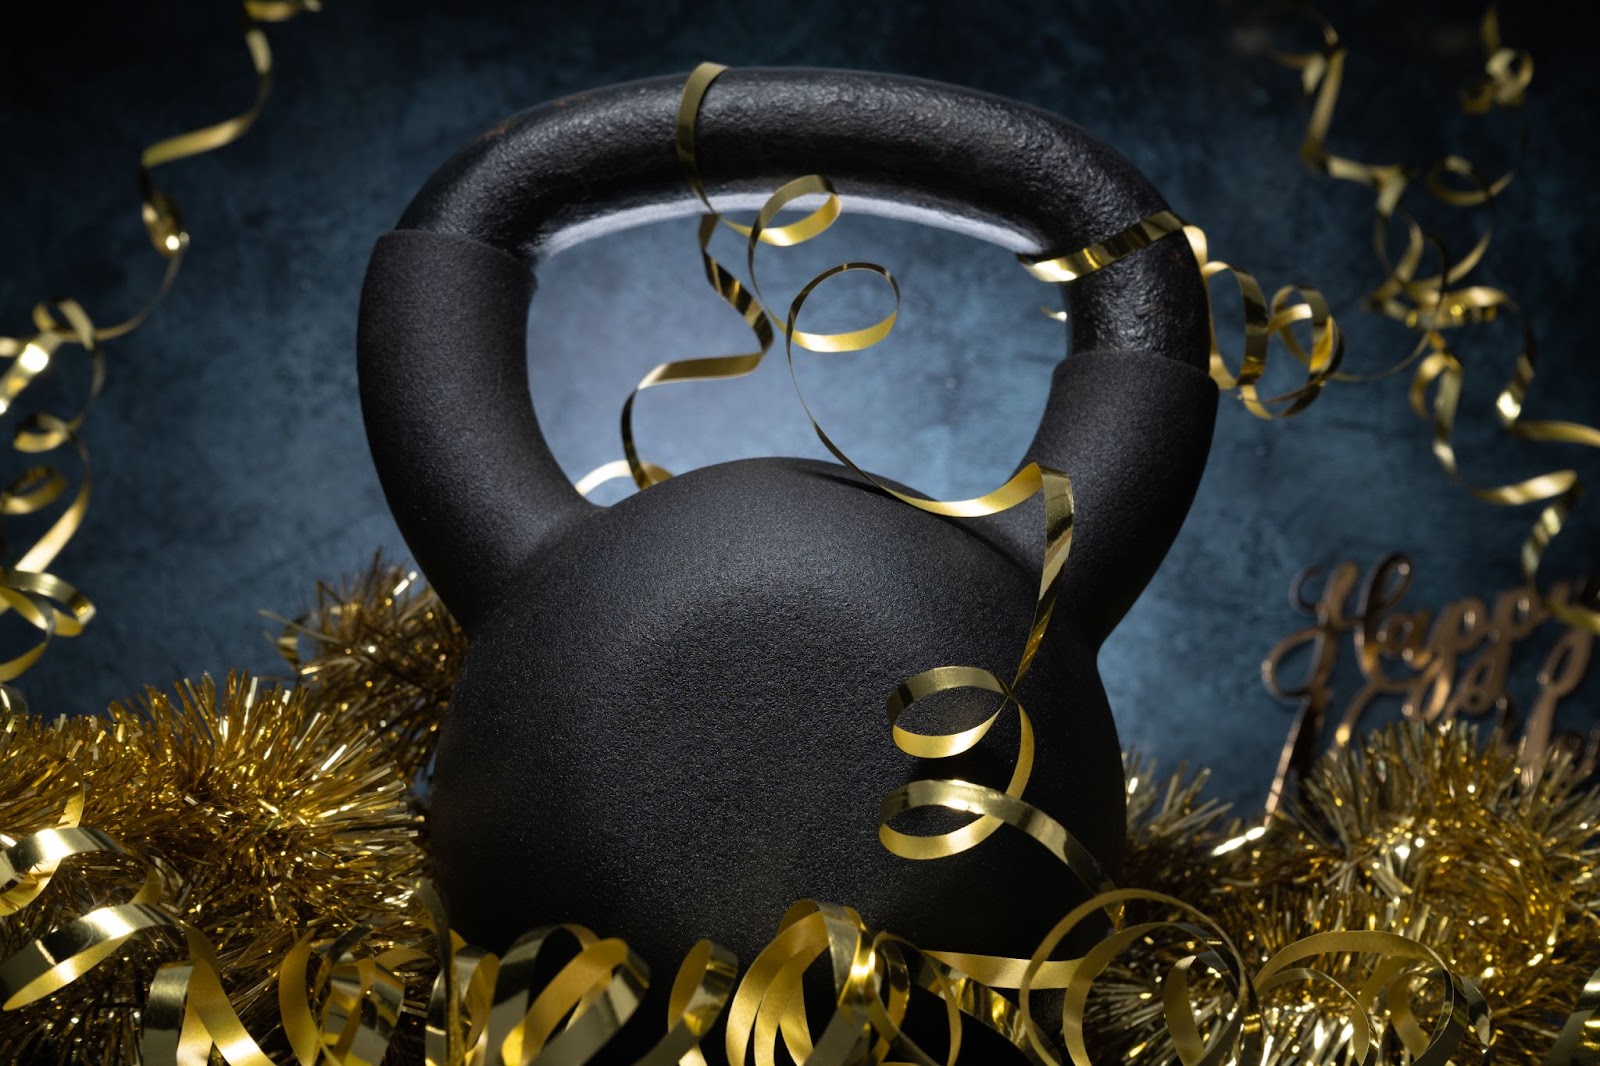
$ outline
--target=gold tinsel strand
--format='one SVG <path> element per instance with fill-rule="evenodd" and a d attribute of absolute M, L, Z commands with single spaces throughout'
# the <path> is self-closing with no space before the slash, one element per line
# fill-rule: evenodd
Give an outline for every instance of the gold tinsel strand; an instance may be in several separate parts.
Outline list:
<path fill-rule="evenodd" d="M 1249 844 L 1214 854 L 1235 832 L 1213 830 L 1218 820 L 1191 788 L 1130 775 L 1130 848 L 1140 885 L 1175 896 L 1206 911 L 1234 938 L 1253 968 L 1305 936 L 1338 928 L 1399 932 L 1434 947 L 1452 969 L 1477 982 L 1493 1006 L 1497 1063 L 1536 1063 L 1553 1042 L 1588 976 L 1600 963 L 1595 882 L 1600 865 L 1600 792 L 1586 788 L 1570 757 L 1554 756 L 1531 783 L 1521 781 L 1515 753 L 1484 744 L 1476 730 L 1458 725 L 1444 731 L 1404 722 L 1367 735 L 1360 744 L 1326 755 L 1305 783 L 1302 797 Z M 1089 1021 L 1110 1062 L 1174 1063 L 1156 984 L 1177 955 L 1149 944 L 1124 956 L 1098 983 Z M 1350 1062 L 1345 1005 L 1331 990 L 1308 984 L 1266 1006 L 1273 1063 Z M 1370 969 L 1369 960 L 1349 956 L 1325 961 L 1322 969 L 1353 987 Z M 1204 1019 L 1224 1015 L 1232 997 L 1215 987 L 1196 1012 Z M 1202 830 L 1174 855 L 1166 827 L 1197 822 Z M 1405 1062 L 1386 1046 L 1379 1062 Z"/>
<path fill-rule="evenodd" d="M 330 714 L 302 689 L 264 688 L 245 677 L 231 677 L 220 689 L 209 680 L 179 685 L 172 696 L 151 688 L 136 705 L 113 704 L 105 718 L 65 719 L 48 725 L 15 713 L 0 723 L 0 826 L 12 841 L 54 823 L 79 778 L 86 794 L 82 824 L 101 829 L 162 872 L 164 906 L 205 935 L 217 950 L 224 988 L 249 1029 L 269 1042 L 278 1018 L 276 965 L 301 936 L 334 937 L 357 925 L 376 927 L 368 944 L 420 938 L 408 898 L 423 861 L 403 783 L 382 742 L 354 719 Z M 53 996 L 0 1017 L 0 1061 L 30 1061 L 46 1049 L 56 1062 L 135 1062 L 132 1033 L 158 965 L 185 957 L 180 939 L 160 935 L 130 940 L 108 961 Z M 69 859 L 35 903 L 0 921 L 0 957 L 8 957 L 35 938 L 93 909 L 136 876 L 123 856 Z"/>
<path fill-rule="evenodd" d="M 421 767 L 447 690 L 462 666 L 464 644 L 432 639 L 454 631 L 433 594 L 380 561 L 341 592 L 323 586 L 303 626 L 328 635 L 300 665 L 309 681 L 295 690 L 263 689 L 242 679 L 147 693 L 137 707 L 115 705 L 107 717 L 44 722 L 13 711 L 0 721 L 0 826 L 11 841 L 53 824 L 83 785 L 84 821 L 114 835 L 164 872 L 168 902 L 215 943 L 228 999 L 265 1049 L 280 1048 L 277 966 L 301 934 L 326 942 L 358 926 L 375 927 L 358 954 L 432 946 L 407 894 L 423 866 L 395 761 Z M 1558 757 L 1524 785 L 1511 752 L 1479 747 L 1477 734 L 1460 726 L 1445 734 L 1410 722 L 1369 735 L 1359 748 L 1328 755 L 1307 782 L 1303 801 L 1251 840 L 1203 793 L 1204 773 L 1163 776 L 1137 758 L 1128 759 L 1129 884 L 1174 896 L 1211 914 L 1255 969 L 1274 951 L 1311 933 L 1371 928 L 1402 933 L 1435 947 L 1453 967 L 1481 983 L 1495 1009 L 1497 1063 L 1533 1063 L 1551 1045 L 1589 972 L 1600 965 L 1594 896 L 1600 794 L 1585 789 L 1569 759 Z M 126 943 L 116 956 L 50 998 L 0 1017 L 0 1061 L 137 1062 L 138 1011 L 157 965 L 185 957 L 179 938 L 166 933 Z M 1174 955 L 1138 944 L 1097 982 L 1084 1020 L 1096 1061 L 1172 1062 L 1158 984 Z M 1336 996 L 1309 985 L 1267 998 L 1268 1063 L 1347 1063 L 1349 1007 Z M 43 931 L 114 896 L 139 875 L 125 856 L 105 855 L 70 859 L 34 904 L 0 920 L 0 944 L 8 953 Z M 428 962 L 403 967 L 405 1000 L 389 1062 L 420 1061 Z M 1196 977 L 1195 1014 L 1203 1029 L 1224 1019 L 1232 1000 L 1219 983 Z M 1321 965 L 1336 977 L 1364 974 L 1370 962 L 1354 957 Z M 1378 1065 L 1408 1061 L 1391 1034 L 1379 1044 Z M 386 665 L 420 656 L 430 665 L 421 676 Z M 368 723 L 410 723 L 383 742 Z M 1414 1005 L 1423 1017 L 1438 997 L 1422 993 Z"/>
<path fill-rule="evenodd" d="M 337 588 L 320 582 L 310 611 L 296 619 L 286 621 L 277 645 L 314 701 L 330 713 L 366 724 L 382 738 L 407 782 L 415 784 L 432 755 L 435 734 L 466 652 L 466 637 L 431 588 L 420 582 L 415 571 L 385 562 L 380 553 L 363 574 Z"/>

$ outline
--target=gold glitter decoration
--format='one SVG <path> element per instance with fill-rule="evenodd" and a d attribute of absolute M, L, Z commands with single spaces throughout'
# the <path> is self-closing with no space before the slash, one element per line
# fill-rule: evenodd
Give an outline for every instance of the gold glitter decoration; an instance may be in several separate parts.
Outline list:
<path fill-rule="evenodd" d="M 29 386 L 55 362 L 62 349 L 83 349 L 90 362 L 90 381 L 76 412 L 67 416 L 39 410 L 19 419 L 12 433 L 12 449 L 31 457 L 64 450 L 74 453 L 82 472 L 76 492 L 47 528 L 0 570 L 0 616 L 11 610 L 39 632 L 32 644 L 0 663 L 0 682 L 15 680 L 39 660 L 54 637 L 77 637 L 94 616 L 94 605 L 67 582 L 46 571 L 80 528 L 88 510 L 92 487 L 87 449 L 80 435 L 91 405 L 103 387 L 105 370 L 102 342 L 125 336 L 141 326 L 171 290 L 191 243 L 176 199 L 156 185 L 152 171 L 170 163 L 219 149 L 241 138 L 259 116 L 271 90 L 273 57 L 261 24 L 286 21 L 303 12 L 320 10 L 320 0 L 243 0 L 244 39 L 256 78 L 256 99 L 245 112 L 210 126 L 182 133 L 144 148 L 137 171 L 143 225 L 154 249 L 165 261 L 165 270 L 153 296 L 135 313 L 115 325 L 97 326 L 77 299 L 41 301 L 33 308 L 31 336 L 0 336 L 0 415 L 12 414 Z M 71 481 L 57 464 L 33 462 L 0 492 L 0 519 L 44 513 L 64 497 Z M 10 555 L 0 523 L 0 549 Z"/>
<path fill-rule="evenodd" d="M 941 1061 L 905 1035 L 911 1009 L 943 1008 L 947 1066 L 958 1062 L 965 1022 L 981 1023 L 1038 1066 L 1114 1061 L 1223 1064 L 1529 1062 L 1544 1049 L 1546 1066 L 1600 1061 L 1591 1021 L 1600 1005 L 1594 886 L 1600 794 L 1584 791 L 1567 755 L 1528 771 L 1465 727 L 1396 726 L 1323 758 L 1295 803 L 1247 831 L 1199 797 L 1204 775 L 1152 782 L 1153 769 L 1128 762 L 1131 888 L 1113 888 L 1061 825 L 1020 798 L 1033 762 L 1027 717 L 1018 706 L 1023 741 L 1006 791 L 954 780 L 915 780 L 884 799 L 882 842 L 898 855 L 930 860 L 978 846 L 993 832 L 1022 831 L 1100 892 L 1065 915 L 1028 960 L 940 955 L 868 928 L 846 904 L 801 900 L 776 922 L 776 936 L 746 967 L 708 940 L 681 961 L 658 1041 L 639 1066 L 697 1066 L 720 1019 L 727 1062 L 819 1066 Z M 316 605 L 279 640 L 300 684 L 268 690 L 244 678 L 157 691 L 100 719 L 41 723 L 8 706 L 0 735 L 0 1053 L 21 1061 L 253 1066 L 425 1062 L 430 1066 L 579 1065 L 592 1061 L 642 1006 L 652 971 L 622 940 L 568 924 L 531 930 L 500 956 L 461 941 L 428 883 L 405 785 L 419 783 L 465 649 L 459 630 L 414 576 L 377 562 L 350 586 L 317 589 Z M 1250 276 L 1206 259 L 1203 235 L 1167 212 L 1090 247 L 1027 264 L 1046 280 L 1067 281 L 1183 229 L 1207 277 L 1232 271 L 1244 297 L 1246 347 L 1239 371 L 1227 370 L 1213 341 L 1213 375 L 1261 418 L 1294 414 L 1339 374 L 1340 334 L 1316 290 L 1286 287 L 1269 300 Z M 808 334 L 796 326 L 807 296 L 833 276 L 866 270 L 899 291 L 885 268 L 852 262 L 813 278 L 778 322 L 761 305 L 753 271 L 758 244 L 797 244 L 831 225 L 839 204 L 825 178 L 811 174 L 779 189 L 747 228 L 748 291 L 706 253 L 715 212 L 700 227 L 708 281 L 757 334 L 758 353 L 662 365 L 638 388 L 753 370 L 782 331 L 792 374 L 795 350 L 860 351 L 888 335 L 897 315 L 848 333 Z M 1427 334 L 1412 399 L 1436 385 L 1436 450 L 1452 473 L 1453 367 L 1432 339 L 1448 326 L 1515 309 L 1507 297 L 1477 288 L 1450 292 L 1488 243 L 1431 279 L 1416 276 L 1427 240 L 1415 226 L 1379 303 Z M 1030 467 L 984 498 L 941 502 L 894 494 L 909 505 L 953 518 L 987 514 L 1043 495 L 1047 530 L 1035 619 L 1015 677 L 1021 680 L 1049 618 L 1072 527 L 1071 487 L 1061 473 Z M 936 690 L 976 686 L 1015 704 L 1013 680 L 947 665 L 906 680 L 890 697 L 888 732 L 905 751 L 928 758 L 965 751 L 989 728 L 929 737 L 897 727 L 897 714 Z M 49 635 L 86 621 L 85 601 L 48 575 L 30 575 L 2 598 Z M 1486 80 L 1465 98 L 1470 109 L 1519 101 L 1532 67 L 1485 22 Z M 1308 368 L 1306 385 L 1277 398 L 1255 392 L 1274 335 Z M 971 814 L 964 828 L 932 838 L 895 833 L 888 820 L 923 805 Z M 721 67 L 702 65 L 685 86 L 677 147 L 694 188 L 693 117 Z M 146 153 L 146 168 L 238 137 L 252 113 Z M 1343 52 L 1301 63 L 1325 134 Z M 145 185 L 151 237 L 177 257 L 187 243 L 169 199 Z M 671 475 L 640 458 L 631 438 L 631 396 L 623 412 L 625 460 L 607 468 L 646 486 Z M 1113 928 L 1079 960 L 1050 959 L 1077 925 L 1109 917 Z M 31 470 L 6 498 L 17 507 L 61 495 L 62 478 Z M 1505 186 L 1448 161 L 1439 172 L 1469 179 L 1472 189 L 1435 195 L 1485 205 Z M 1044 1032 L 1029 1005 L 1041 988 L 1065 990 L 1060 1034 Z M 1406 175 L 1375 167 L 1359 177 L 1378 189 L 1381 219 L 1390 219 Z M 1514 432 L 1533 358 L 1526 354 L 1501 409 Z M 813 967 L 832 971 L 832 1005 L 807 1004 L 803 978 Z M 58 307 L 90 354 L 105 335 L 65 303 Z M 817 193 L 824 205 L 794 224 L 771 225 L 786 204 Z M 1354 181 L 1353 163 L 1308 149 L 1307 161 Z M 75 425 L 40 423 L 38 439 L 70 444 Z M 247 4 L 253 18 L 288 16 L 298 3 Z M 259 33 L 251 42 L 264 100 L 270 66 Z M 1523 423 L 1533 439 L 1571 439 L 1547 423 Z M 842 463 L 855 467 L 812 420 L 819 438 Z M 1291 331 L 1309 323 L 1309 347 Z"/>

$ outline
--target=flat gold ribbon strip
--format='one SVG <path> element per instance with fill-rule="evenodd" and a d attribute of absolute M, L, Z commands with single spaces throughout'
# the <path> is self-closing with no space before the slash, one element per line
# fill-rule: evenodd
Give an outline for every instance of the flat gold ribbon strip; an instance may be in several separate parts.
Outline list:
<path fill-rule="evenodd" d="M 1589 975 L 1583 987 L 1576 1007 L 1567 1019 L 1551 1049 L 1542 1061 L 1542 1066 L 1595 1066 L 1600 1063 L 1600 970 Z"/>
<path fill-rule="evenodd" d="M 0 961 L 0 1011 L 13 1011 L 55 993 L 113 955 L 129 938 L 142 931 L 175 924 L 173 919 L 157 907 L 161 885 L 156 868 L 147 865 L 142 883 L 125 903 L 102 906 L 50 931 Z M 0 853 L 0 919 L 14 915 L 29 906 L 46 890 L 62 863 L 82 854 L 103 853 L 125 856 L 129 853 L 106 833 L 79 825 L 85 806 L 85 789 L 81 779 L 69 765 L 57 771 L 71 776 L 72 784 L 54 827 L 28 835 Z"/>
<path fill-rule="evenodd" d="M 179 1066 L 204 1066 L 218 1056 L 230 1066 L 277 1066 L 246 1029 L 227 996 L 221 980 L 222 966 L 211 943 L 200 931 L 187 924 L 168 919 L 180 928 L 189 956 L 187 961 L 166 964 L 156 974 L 144 1012 L 141 1060 L 154 1064 L 174 1062 Z"/>
<path fill-rule="evenodd" d="M 730 952 L 709 940 L 700 940 L 682 962 L 669 997 L 667 1016 L 668 1034 L 635 1066 L 707 1066 L 700 1044 L 710 1032 L 733 994 L 738 968 L 737 958 Z"/>
<path fill-rule="evenodd" d="M 122 849 L 114 840 L 97 830 L 80 828 L 78 824 L 84 805 L 84 795 L 80 782 L 68 804 L 57 827 L 30 835 L 0 853 L 0 919 L 16 914 L 34 901 L 47 887 L 62 861 L 74 855 L 97 851 L 121 853 Z"/>

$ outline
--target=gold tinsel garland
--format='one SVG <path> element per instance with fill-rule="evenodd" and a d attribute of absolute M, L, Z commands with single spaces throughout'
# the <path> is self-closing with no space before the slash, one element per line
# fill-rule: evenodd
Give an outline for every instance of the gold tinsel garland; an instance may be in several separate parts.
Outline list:
<path fill-rule="evenodd" d="M 94 911 L 153 868 L 160 880 L 160 898 L 174 921 L 147 937 L 134 937 L 107 963 L 0 1021 L 0 1051 L 5 1062 L 27 1062 L 46 1048 L 65 1061 L 101 1062 L 109 1047 L 120 1050 L 110 1061 L 134 1061 L 140 1011 L 161 964 L 185 957 L 180 922 L 204 936 L 217 953 L 223 986 L 249 1029 L 269 1032 L 277 1018 L 275 967 L 302 936 L 333 937 L 356 925 L 371 926 L 385 937 L 415 939 L 416 921 L 405 906 L 424 864 L 402 781 L 387 748 L 354 717 L 333 715 L 306 687 L 270 688 L 232 676 L 221 689 L 210 681 L 179 685 L 172 696 L 152 689 L 135 705 L 114 704 L 106 716 L 43 721 L 13 710 L 0 723 L 0 839 L 9 848 L 32 833 L 67 824 L 93 827 L 111 836 L 125 851 L 85 853 L 32 877 L 47 882 L 39 896 L 0 921 L 0 958 L 12 959 L 45 934 Z M 0 884 L 7 899 L 15 885 Z"/>
<path fill-rule="evenodd" d="M 466 651 L 465 635 L 430 591 L 407 596 L 418 576 L 379 562 L 355 579 L 337 587 L 319 583 L 310 613 L 296 620 L 286 620 L 278 649 L 316 699 L 329 704 L 337 715 L 366 723 L 379 735 L 408 784 L 416 783 L 432 750 L 433 738 Z"/>
<path fill-rule="evenodd" d="M 428 913 L 411 895 L 424 864 L 402 783 L 410 768 L 425 766 L 446 693 L 462 662 L 465 642 L 435 596 L 405 571 L 379 563 L 340 591 L 320 587 L 313 611 L 293 624 L 302 685 L 269 689 L 241 679 L 148 692 L 137 705 L 114 705 L 107 717 L 41 721 L 13 708 L 0 717 L 0 830 L 8 858 L 29 835 L 72 821 L 115 838 L 122 850 L 84 853 L 0 884 L 0 981 L 17 953 L 50 930 L 130 894 L 148 869 L 156 869 L 172 924 L 135 937 L 62 989 L 0 1016 L 0 1062 L 169 1063 L 139 1049 L 153 983 L 193 952 L 185 929 L 209 941 L 227 1003 L 267 1058 L 229 1057 L 214 1061 L 357 1062 L 356 1035 L 383 1031 L 391 1062 L 487 1062 L 489 992 L 512 965 L 454 943 L 458 987 L 441 996 Z M 1208 915 L 1237 950 L 1246 973 L 1259 973 L 1278 949 L 1330 931 L 1375 930 L 1411 936 L 1483 992 L 1492 1011 L 1496 1062 L 1533 1064 L 1555 1043 L 1589 973 L 1600 967 L 1600 905 L 1593 890 L 1600 863 L 1600 798 L 1559 755 L 1526 785 L 1510 752 L 1480 746 L 1475 732 L 1394 725 L 1322 760 L 1300 802 L 1262 830 L 1243 834 L 1202 793 L 1204 774 L 1159 777 L 1137 758 L 1128 760 L 1130 849 L 1125 882 L 1193 906 Z M 1140 938 L 1096 980 L 1082 1016 L 1092 1061 L 1175 1062 L 1162 990 L 1176 961 L 1219 950 L 1195 925 L 1164 947 Z M 1352 1008 L 1329 981 L 1354 990 L 1380 971 L 1394 988 L 1404 971 L 1363 951 L 1330 951 L 1317 965 L 1327 979 L 1262 994 L 1263 1062 L 1354 1062 Z M 1420 1062 L 1405 1047 L 1440 1001 L 1419 978 L 1415 997 L 1373 997 L 1374 1063 Z M 1238 998 L 1226 981 L 1196 972 L 1188 985 L 1192 1017 L 1211 1036 Z M 442 1018 L 450 1001 L 461 1010 L 455 1059 L 444 1051 L 445 1020 L 428 1052 L 427 1014 Z M 1015 1008 L 966 981 L 961 992 L 1020 1035 Z M 309 1045 L 286 1024 L 285 989 L 305 1000 L 301 1018 L 317 1018 Z M 732 964 L 704 955 L 702 992 L 723 981 L 725 1002 Z M 387 1028 L 375 1008 L 386 972 L 394 972 Z M 1132 901 L 1129 923 L 1164 910 Z M 304 966 L 318 947 L 321 978 L 306 980 Z M 905 949 L 913 970 L 931 964 Z"/>
<path fill-rule="evenodd" d="M 424 864 L 404 786 L 420 782 L 465 643 L 437 601 L 409 576 L 380 565 L 347 590 L 320 589 L 312 615 L 288 625 L 282 645 L 301 684 L 268 691 L 245 679 L 183 686 L 96 719 L 42 724 L 8 708 L 0 770 L 0 1051 L 15 1061 L 201 1063 L 428 1061 L 441 1064 L 588 1060 L 637 1005 L 648 970 L 622 943 L 579 931 L 531 933 L 501 958 L 467 947 L 446 930 L 438 902 L 417 880 Z M 1032 1061 L 1056 1063 L 1064 1056 L 1027 1014 L 1029 982 L 1062 934 L 1103 910 L 1121 922 L 1066 981 L 1065 1055 L 1082 1064 L 1095 1052 L 1140 1062 L 1533 1062 L 1600 1062 L 1577 989 L 1600 965 L 1591 898 L 1600 800 L 1559 757 L 1527 783 L 1506 753 L 1481 750 L 1475 733 L 1397 726 L 1322 761 L 1305 785 L 1301 804 L 1246 832 L 1199 799 L 1200 779 L 1157 781 L 1130 764 L 1130 889 L 1102 894 L 1069 914 L 1041 947 L 1021 984 L 1021 1008 L 915 948 L 867 930 L 846 906 L 798 903 L 735 988 L 736 963 L 707 942 L 689 954 L 675 984 L 665 1037 L 644 1063 L 702 1062 L 697 1043 L 725 1012 L 730 1059 L 769 1062 L 780 1038 L 794 1060 L 827 1064 L 930 1058 L 899 1035 L 912 983 L 945 998 L 954 1060 L 961 1014 L 1003 1033 Z M 1461 372 L 1440 331 L 1515 307 L 1491 289 L 1451 291 L 1487 245 L 1430 279 L 1415 276 L 1426 238 L 1417 226 L 1384 287 L 1383 309 L 1423 332 L 1431 352 L 1412 383 L 1415 407 L 1435 384 L 1436 451 L 1454 476 L 1449 442 Z M 1237 272 L 1254 335 L 1279 335 L 1308 366 L 1308 381 L 1278 408 L 1255 393 L 1265 354 L 1250 348 L 1237 375 L 1217 363 L 1217 378 L 1262 418 L 1294 413 L 1339 375 L 1339 333 L 1314 289 L 1284 289 L 1268 304 L 1250 276 Z M 1324 173 L 1374 186 L 1385 223 L 1409 174 L 1332 157 L 1323 147 L 1344 53 L 1329 27 L 1322 52 L 1287 57 L 1318 96 L 1305 156 Z M 1523 564 L 1529 577 L 1576 495 L 1576 474 L 1476 493 L 1497 503 L 1548 502 Z M 825 954 L 848 965 L 836 1008 L 819 1033 L 798 1005 L 798 973 Z M 1487 91 L 1468 101 L 1476 110 L 1515 102 L 1527 81 L 1486 21 Z M 1508 428 L 1532 439 L 1589 440 L 1590 428 L 1516 421 L 1533 363 L 1530 343 L 1509 386 Z M 1451 204 L 1488 204 L 1501 190 L 1463 164 L 1444 167 L 1475 188 L 1434 193 Z M 529 976 L 553 940 L 570 940 L 566 967 L 546 986 Z M 1064 282 L 1082 274 L 1081 254 L 1028 264 L 1037 277 Z M 1140 223 L 1132 249 L 1182 226 L 1167 214 Z M 81 343 L 94 352 L 93 324 L 63 304 Z M 1228 271 L 1190 230 L 1205 276 Z M 65 632 L 87 615 L 34 605 Z M 641 485 L 658 478 L 629 445 L 629 471 Z M 1309 352 L 1289 332 L 1304 320 L 1316 331 Z M 74 605 L 69 587 L 23 590 Z M 800 300 L 792 307 L 783 335 L 793 341 Z"/>
<path fill-rule="evenodd" d="M 1600 898 L 1595 891 L 1600 872 L 1600 792 L 1585 787 L 1570 758 L 1554 757 L 1531 784 L 1521 782 L 1515 751 L 1482 747 L 1476 730 L 1458 725 L 1445 731 L 1404 723 L 1368 735 L 1357 745 L 1328 754 L 1302 786 L 1302 797 L 1255 839 L 1242 843 L 1238 825 L 1222 826 L 1220 808 L 1199 801 L 1198 780 L 1160 784 L 1141 766 L 1130 772 L 1130 880 L 1195 904 L 1228 931 L 1256 968 L 1300 938 L 1334 928 L 1401 932 L 1433 947 L 1451 969 L 1472 979 L 1490 997 L 1499 1062 L 1534 1062 L 1553 1043 L 1587 975 L 1600 966 Z M 1140 1062 L 1175 1063 L 1152 987 L 1172 961 L 1145 944 L 1099 983 L 1104 997 L 1091 1001 L 1093 1026 L 1114 1060 L 1141 1050 Z M 1331 991 L 1308 987 L 1304 995 L 1269 1008 L 1269 1028 L 1279 1036 L 1268 1062 L 1347 1062 L 1344 1011 Z M 1354 954 L 1337 959 L 1324 969 L 1351 988 L 1370 967 Z M 1203 1015 L 1220 1014 L 1225 1000 L 1201 1004 Z"/>

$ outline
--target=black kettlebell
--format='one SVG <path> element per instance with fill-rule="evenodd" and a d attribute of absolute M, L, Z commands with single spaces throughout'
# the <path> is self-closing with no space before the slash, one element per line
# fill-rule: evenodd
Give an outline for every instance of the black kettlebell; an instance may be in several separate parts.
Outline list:
<path fill-rule="evenodd" d="M 417 562 L 470 636 L 470 652 L 439 737 L 429 847 L 452 921 L 464 936 L 497 950 L 535 924 L 574 921 L 629 940 L 664 985 L 693 941 L 709 935 L 750 963 L 790 903 L 808 897 L 854 905 L 869 923 L 932 949 L 1023 956 L 1085 891 L 1036 843 L 1007 829 L 959 856 L 919 863 L 891 856 L 878 842 L 879 800 L 908 779 L 955 776 L 1003 786 L 1016 750 L 1014 717 L 965 757 L 922 765 L 894 747 L 883 708 L 896 682 L 938 664 L 976 665 L 1009 678 L 1026 637 L 1040 572 L 1041 523 L 1034 505 L 977 521 L 940 520 L 891 499 L 835 464 L 779 458 L 731 462 L 685 473 L 606 509 L 580 499 L 542 439 L 528 388 L 525 333 L 537 259 L 587 236 L 697 211 L 674 154 L 674 125 L 683 78 L 666 76 L 566 98 L 504 120 L 444 165 L 375 248 L 362 297 L 359 344 L 361 396 L 369 440 L 388 501 Z M 1207 374 L 1208 307 L 1195 262 L 1182 237 L 1166 238 L 1065 288 L 1074 350 L 1058 369 L 1029 459 L 1068 472 L 1076 489 L 1076 535 L 1047 638 L 1019 694 L 1036 724 L 1038 766 L 1025 798 L 1064 823 L 1114 876 L 1124 847 L 1124 790 L 1117 735 L 1096 668 L 1097 649 L 1143 588 L 1174 539 L 1204 470 L 1218 394 Z M 1061 254 L 1098 242 L 1166 205 L 1129 162 L 1070 123 L 1036 108 L 949 85 L 881 74 L 799 69 L 734 69 L 711 86 L 698 115 L 697 157 L 709 193 L 754 204 L 784 180 L 814 172 L 830 176 L 847 206 L 971 233 L 1020 252 Z M 929 732 L 976 718 L 954 697 L 912 725 Z"/>

